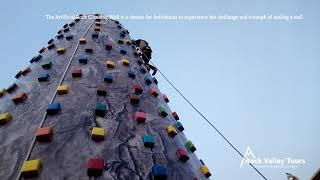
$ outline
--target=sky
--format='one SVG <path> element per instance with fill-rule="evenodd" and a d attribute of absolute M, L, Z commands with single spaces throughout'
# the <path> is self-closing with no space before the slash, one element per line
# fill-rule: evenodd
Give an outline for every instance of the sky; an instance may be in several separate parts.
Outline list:
<path fill-rule="evenodd" d="M 281 159 L 288 158 L 305 160 L 305 164 L 297 164 L 297 168 L 291 168 L 286 165 L 281 167 L 257 167 L 269 179 L 286 179 L 285 172 L 289 172 L 303 179 L 309 179 L 320 166 L 320 144 L 319 138 L 320 116 L 320 45 L 319 2 L 315 0 L 304 1 L 300 0 L 245 0 L 241 1 L 231 0 L 204 0 L 200 1 L 190 0 L 173 0 L 152 1 L 142 0 L 130 1 L 80 0 L 56 1 L 22 0 L 2 1 L 0 12 L 2 23 L 0 30 L 2 36 L 0 46 L 1 51 L 0 86 L 5 88 L 13 82 L 15 74 L 20 70 L 29 65 L 29 61 L 48 40 L 54 37 L 60 27 L 71 20 L 48 20 L 45 15 L 69 15 L 94 13 L 128 15 L 180 15 L 184 16 L 201 15 L 233 15 L 237 16 L 248 15 L 302 15 L 304 19 L 287 21 L 283 20 L 218 20 L 119 20 L 130 32 L 131 37 L 146 39 L 153 50 L 153 61 L 157 66 L 194 105 L 244 154 L 249 147 L 256 157 Z M 159 87 L 170 99 L 171 110 L 178 112 L 187 137 L 192 140 L 197 148 L 196 155 L 204 161 L 212 173 L 212 179 L 226 180 L 235 178 L 253 180 L 262 179 L 247 163 L 240 167 L 242 159 L 175 91 L 158 73 Z"/>

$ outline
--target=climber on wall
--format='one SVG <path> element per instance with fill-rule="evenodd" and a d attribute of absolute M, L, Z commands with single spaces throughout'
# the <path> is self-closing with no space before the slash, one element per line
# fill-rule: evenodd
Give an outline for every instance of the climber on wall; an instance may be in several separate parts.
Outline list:
<path fill-rule="evenodd" d="M 152 76 L 153 75 L 155 75 L 157 71 L 157 68 L 149 63 L 151 58 L 152 50 L 146 41 L 141 39 L 139 39 L 134 41 L 136 46 L 139 48 L 140 52 L 138 52 L 142 58 L 144 62 L 144 63 L 150 72 L 150 69 L 153 70 Z"/>

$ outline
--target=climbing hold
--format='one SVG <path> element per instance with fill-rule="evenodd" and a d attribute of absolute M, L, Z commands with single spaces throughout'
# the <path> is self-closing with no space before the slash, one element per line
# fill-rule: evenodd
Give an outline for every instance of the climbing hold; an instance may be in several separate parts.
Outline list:
<path fill-rule="evenodd" d="M 171 137 L 175 137 L 177 135 L 177 131 L 176 130 L 172 125 L 168 125 L 166 129 L 169 136 Z"/>
<path fill-rule="evenodd" d="M 73 39 L 73 35 L 68 35 L 67 37 L 66 35 L 66 40 L 72 40 Z"/>
<path fill-rule="evenodd" d="M 106 96 L 107 93 L 105 87 L 101 85 L 100 84 L 97 88 L 97 94 L 100 96 Z"/>
<path fill-rule="evenodd" d="M 85 51 L 87 53 L 93 53 L 93 49 L 91 48 L 86 48 Z"/>
<path fill-rule="evenodd" d="M 92 33 L 92 38 L 98 38 L 99 36 L 99 34 L 97 33 Z"/>
<path fill-rule="evenodd" d="M 60 39 L 64 37 L 64 35 L 63 34 L 59 34 L 55 37 L 58 39 Z"/>
<path fill-rule="evenodd" d="M 112 83 L 113 81 L 113 76 L 110 74 L 105 74 L 104 77 L 103 77 L 105 82 Z"/>
<path fill-rule="evenodd" d="M 159 113 L 162 117 L 166 117 L 168 114 L 166 110 L 163 106 L 160 106 L 159 109 Z"/>
<path fill-rule="evenodd" d="M 42 57 L 42 55 L 38 54 L 40 55 L 35 56 L 34 61 L 35 62 L 39 61 Z"/>
<path fill-rule="evenodd" d="M 129 40 L 127 40 L 126 43 L 127 45 L 131 45 L 133 43 Z"/>
<path fill-rule="evenodd" d="M 156 84 L 158 84 L 158 82 L 156 78 L 154 77 L 153 76 L 152 81 Z"/>
<path fill-rule="evenodd" d="M 2 125 L 8 122 L 8 121 L 12 119 L 12 114 L 8 112 L 6 113 L 4 113 L 0 114 L 0 125 Z"/>
<path fill-rule="evenodd" d="M 133 78 L 131 79 L 135 79 L 136 76 L 134 72 L 129 70 L 128 73 L 128 77 Z"/>
<path fill-rule="evenodd" d="M 12 100 L 15 104 L 22 103 L 28 98 L 27 94 L 23 92 L 20 92 L 16 94 L 12 99 Z"/>
<path fill-rule="evenodd" d="M 39 53 L 43 53 L 46 49 L 47 48 L 43 47 L 39 50 Z"/>
<path fill-rule="evenodd" d="M 165 167 L 162 165 L 157 164 L 153 165 L 152 169 L 151 173 L 152 171 L 152 175 L 155 180 L 163 180 L 167 178 L 167 171 Z"/>
<path fill-rule="evenodd" d="M 105 115 L 107 110 L 107 106 L 105 104 L 101 104 L 99 103 L 97 104 L 96 105 L 95 109 L 95 113 L 97 116 L 104 117 Z"/>
<path fill-rule="evenodd" d="M 149 90 L 150 94 L 154 96 L 155 97 L 159 96 L 158 95 L 158 93 L 156 89 L 157 88 L 150 88 Z"/>
<path fill-rule="evenodd" d="M 59 95 L 68 94 L 69 90 L 69 85 L 59 85 L 57 89 L 57 92 Z"/>
<path fill-rule="evenodd" d="M 126 50 L 122 49 L 120 49 L 120 53 L 123 55 L 126 55 L 127 54 Z"/>
<path fill-rule="evenodd" d="M 112 45 L 111 44 L 107 44 L 105 47 L 106 50 L 111 50 L 112 49 Z"/>
<path fill-rule="evenodd" d="M 168 97 L 165 95 L 163 95 L 163 98 L 166 103 L 170 102 L 169 101 Z"/>
<path fill-rule="evenodd" d="M 124 38 L 126 34 L 122 32 L 120 34 L 121 39 L 122 38 Z"/>
<path fill-rule="evenodd" d="M 141 66 L 143 63 L 143 61 L 139 59 L 138 58 L 137 62 L 139 66 Z M 145 73 L 148 72 L 144 69 L 143 71 L 140 67 L 140 70 L 142 73 Z M 144 72 L 144 71 L 145 71 L 146 72 Z"/>
<path fill-rule="evenodd" d="M 61 109 L 60 103 L 58 102 L 54 102 L 50 104 L 49 104 L 46 111 L 47 111 L 47 114 L 52 115 L 59 113 L 59 112 Z"/>
<path fill-rule="evenodd" d="M 30 72 L 31 72 L 31 68 L 29 66 L 27 69 L 26 67 L 23 71 L 22 69 L 21 75 L 25 76 L 26 75 Z"/>
<path fill-rule="evenodd" d="M 95 176 L 93 177 L 101 176 L 103 172 L 104 168 L 104 160 L 102 159 L 89 159 L 88 161 L 87 168 L 87 172 L 88 176 Z"/>
<path fill-rule="evenodd" d="M 206 178 L 208 178 L 212 175 L 211 174 L 209 170 L 203 162 L 204 161 L 200 160 L 202 164 L 200 168 L 200 169 L 202 173 L 203 174 L 204 174 Z"/>
<path fill-rule="evenodd" d="M 148 77 L 145 77 L 145 82 L 148 86 L 152 84 L 151 78 L 150 80 Z"/>
<path fill-rule="evenodd" d="M 14 83 L 7 88 L 7 92 L 10 93 L 12 92 L 18 87 L 17 84 Z"/>
<path fill-rule="evenodd" d="M 153 148 L 155 144 L 154 137 L 151 135 L 149 135 L 145 134 L 147 135 L 143 135 L 142 139 L 144 146 L 149 148 Z"/>
<path fill-rule="evenodd" d="M 192 152 L 196 151 L 196 149 L 192 142 L 193 141 L 188 140 L 185 145 L 186 149 L 187 149 Z"/>
<path fill-rule="evenodd" d="M 143 92 L 143 87 L 142 86 L 138 84 L 134 84 L 133 87 L 134 92 L 137 94 L 142 94 Z"/>
<path fill-rule="evenodd" d="M 95 30 L 93 31 L 100 32 L 100 28 L 98 27 L 97 27 L 93 29 Z"/>
<path fill-rule="evenodd" d="M 173 116 L 175 120 L 179 120 L 179 117 L 177 113 L 175 112 L 173 112 L 172 115 Z"/>
<path fill-rule="evenodd" d="M 84 38 L 80 38 L 79 41 L 80 44 L 86 44 L 86 39 Z"/>
<path fill-rule="evenodd" d="M 72 23 L 69 23 L 70 28 L 71 27 L 75 25 L 75 22 L 70 22 Z"/>
<path fill-rule="evenodd" d="M 72 77 L 75 77 L 73 78 L 77 77 L 81 77 L 82 75 L 82 69 L 80 68 L 76 68 L 72 70 Z"/>
<path fill-rule="evenodd" d="M 120 29 L 123 27 L 121 25 L 117 25 L 117 28 Z"/>
<path fill-rule="evenodd" d="M 86 57 L 81 56 L 79 59 L 79 63 L 83 64 L 87 64 L 88 60 L 88 58 Z"/>
<path fill-rule="evenodd" d="M 145 74 L 147 71 L 145 68 L 141 67 L 140 70 L 141 73 Z"/>
<path fill-rule="evenodd" d="M 15 76 L 15 77 L 17 80 L 20 76 L 21 78 L 22 72 L 23 71 L 19 71 Z"/>
<path fill-rule="evenodd" d="M 28 160 L 24 162 L 22 167 L 21 170 L 21 175 L 25 178 L 37 177 L 39 174 L 41 166 L 41 162 L 40 159 L 37 159 L 33 160 Z"/>
<path fill-rule="evenodd" d="M 54 39 L 51 39 L 46 43 L 50 44 L 54 42 Z"/>
<path fill-rule="evenodd" d="M 0 91 L 0 97 L 2 97 L 6 92 L 7 91 L 3 88 L 1 88 Z"/>
<path fill-rule="evenodd" d="M 124 42 L 123 40 L 118 40 L 117 43 L 121 45 L 125 43 Z"/>
<path fill-rule="evenodd" d="M 128 66 L 129 66 L 129 60 L 127 59 L 123 59 L 120 61 L 123 65 Z"/>
<path fill-rule="evenodd" d="M 63 54 L 65 52 L 65 48 L 59 48 L 56 50 L 58 54 Z"/>
<path fill-rule="evenodd" d="M 95 22 L 95 26 L 101 26 L 101 23 L 97 22 Z"/>
<path fill-rule="evenodd" d="M 185 148 L 179 148 L 176 153 L 179 160 L 183 162 L 187 162 L 185 161 L 189 160 L 189 157 L 184 149 Z"/>
<path fill-rule="evenodd" d="M 51 61 L 47 61 L 43 63 L 41 64 L 43 65 L 41 65 L 43 69 L 50 69 L 53 63 Z"/>
<path fill-rule="evenodd" d="M 97 127 L 93 127 L 91 133 L 91 138 L 96 141 L 99 141 L 104 140 L 105 134 L 105 129 Z"/>
<path fill-rule="evenodd" d="M 53 131 L 51 127 L 45 127 L 43 128 L 38 128 L 36 132 L 36 137 L 37 141 L 42 142 L 47 142 L 51 141 L 53 135 Z"/>
<path fill-rule="evenodd" d="M 106 63 L 106 66 L 109 68 L 114 68 L 115 66 L 115 62 L 110 60 L 109 59 Z"/>
<path fill-rule="evenodd" d="M 52 44 L 50 44 L 46 47 L 50 50 L 52 49 L 56 46 L 55 45 L 53 42 Z"/>
<path fill-rule="evenodd" d="M 185 129 L 184 128 L 181 122 L 176 122 L 174 125 L 175 128 L 181 132 Z"/>
<path fill-rule="evenodd" d="M 58 34 L 62 34 L 63 29 L 61 29 L 56 33 Z"/>
<path fill-rule="evenodd" d="M 48 73 L 43 73 L 45 74 L 41 74 L 38 78 L 38 81 L 41 82 L 49 81 L 50 77 Z"/>
<path fill-rule="evenodd" d="M 78 18 L 74 18 L 76 19 L 73 21 L 78 22 L 80 21 L 80 17 L 76 17 Z"/>
<path fill-rule="evenodd" d="M 138 104 L 140 100 L 140 96 L 136 94 L 130 94 L 130 97 L 129 98 L 131 103 L 134 104 Z"/>
<path fill-rule="evenodd" d="M 66 24 L 62 27 L 64 28 L 68 27 L 68 24 Z"/>
<path fill-rule="evenodd" d="M 67 28 L 64 28 L 63 31 L 65 32 L 67 32 L 71 29 Z"/>
<path fill-rule="evenodd" d="M 144 112 L 140 112 L 138 111 L 134 113 L 134 120 L 138 122 L 139 123 L 144 123 L 146 120 L 146 114 Z"/>

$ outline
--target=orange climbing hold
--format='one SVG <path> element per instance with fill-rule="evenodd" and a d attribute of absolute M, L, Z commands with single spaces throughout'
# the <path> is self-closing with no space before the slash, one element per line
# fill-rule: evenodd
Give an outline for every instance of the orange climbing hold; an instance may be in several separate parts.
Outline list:
<path fill-rule="evenodd" d="M 20 92 L 16 94 L 12 99 L 12 101 L 16 104 L 24 102 L 27 98 L 28 97 L 26 93 L 22 92 Z"/>
<path fill-rule="evenodd" d="M 53 135 L 53 131 L 52 128 L 48 127 L 43 127 L 45 128 L 38 128 L 36 133 L 36 137 L 37 141 L 42 142 L 47 142 L 51 141 Z"/>
<path fill-rule="evenodd" d="M 154 96 L 155 97 L 159 96 L 158 95 L 158 93 L 156 89 L 157 88 L 150 88 L 149 90 L 150 94 Z"/>

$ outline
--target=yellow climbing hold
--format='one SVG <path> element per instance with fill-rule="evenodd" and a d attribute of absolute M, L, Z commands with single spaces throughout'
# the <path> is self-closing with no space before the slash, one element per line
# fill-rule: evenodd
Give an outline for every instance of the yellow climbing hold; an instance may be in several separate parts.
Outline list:
<path fill-rule="evenodd" d="M 59 95 L 68 94 L 69 90 L 69 85 L 61 85 L 59 86 L 58 87 L 57 92 Z"/>

